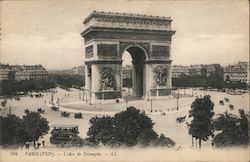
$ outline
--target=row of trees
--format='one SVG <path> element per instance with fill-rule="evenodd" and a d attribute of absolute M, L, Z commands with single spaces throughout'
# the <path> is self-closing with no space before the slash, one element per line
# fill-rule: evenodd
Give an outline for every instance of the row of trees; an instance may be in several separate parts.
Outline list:
<path fill-rule="evenodd" d="M 176 87 L 203 87 L 205 88 L 210 87 L 220 89 L 226 88 L 241 89 L 246 89 L 247 87 L 247 83 L 243 82 L 236 82 L 224 81 L 223 77 L 212 75 L 208 76 L 187 76 L 183 74 L 180 78 L 172 78 L 172 85 Z"/>
<path fill-rule="evenodd" d="M 175 142 L 169 138 L 164 136 L 163 134 L 159 135 L 152 129 L 154 124 L 150 118 L 139 110 L 133 107 L 129 107 L 127 110 L 116 114 L 114 117 L 107 116 L 99 117 L 94 117 L 89 120 L 91 125 L 87 133 L 88 137 L 85 139 L 80 140 L 73 137 L 71 142 L 77 145 L 81 144 L 86 145 L 96 146 L 102 144 L 108 146 L 133 146 L 137 145 L 142 146 L 162 146 L 171 147 L 175 145 Z M 36 141 L 41 137 L 47 133 L 49 129 L 48 122 L 45 118 L 41 117 L 40 113 L 34 112 L 26 112 L 26 115 L 20 118 L 15 115 L 10 114 L 5 117 L 0 117 L 0 145 L 9 146 L 11 145 L 22 146 L 27 142 L 34 142 L 34 147 Z"/>
<path fill-rule="evenodd" d="M 10 96 L 12 95 L 16 95 L 18 91 L 19 92 L 23 92 L 26 93 L 29 91 L 41 91 L 46 90 L 51 88 L 55 88 L 55 83 L 51 81 L 49 81 L 45 79 L 40 79 L 38 80 L 23 80 L 19 81 L 13 80 L 6 80 L 0 81 L 0 95 Z"/>
<path fill-rule="evenodd" d="M 194 138 L 199 140 L 199 147 L 201 147 L 201 141 L 208 141 L 209 136 L 213 137 L 212 143 L 219 147 L 227 146 L 242 145 L 247 145 L 249 142 L 248 128 L 249 124 L 249 117 L 243 109 L 239 109 L 239 117 L 230 113 L 226 112 L 223 114 L 219 114 L 219 117 L 213 119 L 214 113 L 213 111 L 214 105 L 209 96 L 205 96 L 202 98 L 198 98 L 192 103 L 191 108 L 189 112 L 189 117 L 193 119 L 189 125 L 189 133 L 192 137 L 192 143 Z"/>
<path fill-rule="evenodd" d="M 240 109 L 239 112 L 240 117 L 237 116 L 226 112 L 224 114 L 220 114 L 218 118 L 214 120 L 213 126 L 214 124 L 214 130 L 218 132 L 215 136 L 213 140 L 213 143 L 217 146 L 223 147 L 224 146 L 244 145 L 250 144 L 249 143 L 249 123 L 247 114 L 245 114 L 244 110 Z"/>
<path fill-rule="evenodd" d="M 80 85 L 80 87 L 85 85 L 84 76 L 80 75 L 74 75 L 58 74 L 54 74 L 49 77 L 49 79 L 52 83 L 53 82 L 58 85 L 62 87 L 63 88 L 72 88 L 74 86 L 79 87 Z"/>
<path fill-rule="evenodd" d="M 22 146 L 27 142 L 34 142 L 34 146 L 37 140 L 44 135 L 49 131 L 48 120 L 47 122 L 46 118 L 41 117 L 40 113 L 36 112 L 27 112 L 25 116 L 22 117 L 24 118 L 19 118 L 18 116 L 11 114 L 5 117 L 0 116 L 0 145 L 8 146 L 9 145 Z"/>
<path fill-rule="evenodd" d="M 74 86 L 78 87 L 80 86 L 84 86 L 84 77 L 80 75 L 67 75 L 53 74 L 48 77 L 48 79 L 40 79 L 32 80 L 34 79 L 29 80 L 25 80 L 17 81 L 13 79 L 11 80 L 6 80 L 0 81 L 0 95 L 9 96 L 18 94 L 16 93 L 18 92 L 22 92 L 26 93 L 30 91 L 41 91 L 46 90 L 51 88 L 55 88 L 57 84 L 63 88 L 70 88 Z"/>

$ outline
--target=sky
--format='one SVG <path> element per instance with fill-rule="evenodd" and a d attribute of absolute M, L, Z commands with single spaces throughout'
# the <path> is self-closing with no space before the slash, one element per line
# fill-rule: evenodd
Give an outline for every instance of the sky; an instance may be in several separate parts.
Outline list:
<path fill-rule="evenodd" d="M 202 64 L 219 63 L 223 65 L 230 64 L 240 61 L 249 61 L 249 5 L 247 0 L 188 0 L 184 1 L 180 0 L 176 1 L 164 0 L 159 1 L 153 0 L 149 1 L 129 0 L 65 0 L 6 0 L 0 2 L 0 20 L 1 24 L 0 63 L 19 64 L 41 64 L 48 69 L 65 69 L 84 64 L 84 41 L 80 34 L 84 28 L 83 21 L 93 10 L 100 11 L 133 13 L 171 17 L 173 20 L 171 28 L 177 32 L 173 37 L 171 50 L 172 54 L 173 64 L 181 64 L 185 65 L 194 64 Z M 129 60 L 124 57 L 125 63 Z"/>

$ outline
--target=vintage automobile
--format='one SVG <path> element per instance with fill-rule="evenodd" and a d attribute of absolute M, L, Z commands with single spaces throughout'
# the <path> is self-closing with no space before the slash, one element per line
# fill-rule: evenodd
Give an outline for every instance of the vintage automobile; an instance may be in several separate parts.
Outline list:
<path fill-rule="evenodd" d="M 26 114 L 30 113 L 29 109 L 25 109 L 25 114 Z"/>
<path fill-rule="evenodd" d="M 61 116 L 64 117 L 69 117 L 70 113 L 65 112 L 61 112 Z"/>
<path fill-rule="evenodd" d="M 66 145 L 70 146 L 76 144 L 80 144 L 81 142 L 81 138 L 76 134 L 79 134 L 78 127 L 77 125 L 52 125 L 53 129 L 51 132 L 50 143 L 53 144 L 60 146 L 66 146 Z"/>
<path fill-rule="evenodd" d="M 82 118 L 82 113 L 80 111 L 79 113 L 75 113 L 75 114 L 74 118 L 78 118 L 78 119 Z"/>
<path fill-rule="evenodd" d="M 229 102 L 229 98 L 224 98 L 225 102 Z"/>
<path fill-rule="evenodd" d="M 51 109 L 55 111 L 58 111 L 59 109 L 59 108 L 55 106 L 51 106 Z"/>
<path fill-rule="evenodd" d="M 44 109 L 40 108 L 39 109 L 38 107 L 37 112 L 42 114 L 46 111 Z"/>

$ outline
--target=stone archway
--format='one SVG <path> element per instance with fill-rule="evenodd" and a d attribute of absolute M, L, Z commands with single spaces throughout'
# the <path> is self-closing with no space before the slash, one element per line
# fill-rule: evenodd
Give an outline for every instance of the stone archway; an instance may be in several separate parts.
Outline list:
<path fill-rule="evenodd" d="M 132 70 L 132 82 L 133 96 L 138 98 L 142 98 L 146 95 L 145 84 L 146 83 L 145 78 L 146 72 L 144 68 L 145 68 L 145 61 L 148 60 L 148 55 L 145 49 L 139 45 L 129 45 L 122 51 L 121 56 L 123 55 L 125 51 L 128 51 L 132 58 L 133 69 Z M 122 60 L 122 57 L 121 58 Z"/>
<path fill-rule="evenodd" d="M 171 30 L 171 19 L 168 17 L 164 17 L 116 13 L 96 12 L 92 12 L 84 21 L 85 29 L 81 34 L 84 38 L 85 46 L 85 85 L 88 92 L 87 98 L 89 103 L 102 103 L 104 100 L 122 98 L 122 55 L 124 51 L 128 51 L 131 55 L 133 59 L 134 69 L 134 78 L 133 89 L 135 89 L 135 95 L 144 99 L 164 97 L 170 95 L 172 86 L 171 81 L 171 38 L 175 31 Z"/>

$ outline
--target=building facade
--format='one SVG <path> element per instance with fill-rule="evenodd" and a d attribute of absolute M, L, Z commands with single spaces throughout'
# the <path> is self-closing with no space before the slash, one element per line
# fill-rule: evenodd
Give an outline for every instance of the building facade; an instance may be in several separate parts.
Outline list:
<path fill-rule="evenodd" d="M 6 64 L 6 65 L 1 64 L 0 67 L 0 80 L 18 80 L 16 81 L 25 80 L 29 80 L 34 79 L 32 80 L 41 79 L 47 79 L 48 77 L 48 73 L 46 69 L 41 65 L 10 65 Z"/>
<path fill-rule="evenodd" d="M 80 66 L 72 68 L 72 75 L 82 75 L 82 77 L 85 73 L 85 67 L 83 66 Z"/>
<path fill-rule="evenodd" d="M 172 77 L 175 78 L 181 78 L 179 77 L 186 75 L 184 76 L 189 76 L 189 66 L 175 65 L 173 65 L 172 68 Z"/>
<path fill-rule="evenodd" d="M 207 64 L 209 65 L 202 64 L 198 64 L 196 65 L 185 66 L 179 65 L 173 65 L 172 70 L 172 77 L 175 78 L 180 78 L 180 77 L 185 75 L 186 76 L 194 77 L 199 76 L 208 77 L 212 75 L 216 75 L 216 76 L 220 75 L 223 76 L 223 68 L 219 65 L 221 64 Z"/>
<path fill-rule="evenodd" d="M 189 76 L 195 77 L 196 76 L 207 76 L 207 70 L 205 65 L 200 64 L 198 65 L 190 65 L 189 74 Z"/>
<path fill-rule="evenodd" d="M 224 79 L 225 81 L 242 82 L 249 83 L 249 67 L 248 62 L 238 62 L 238 63 L 231 65 L 226 66 L 224 69 Z"/>

